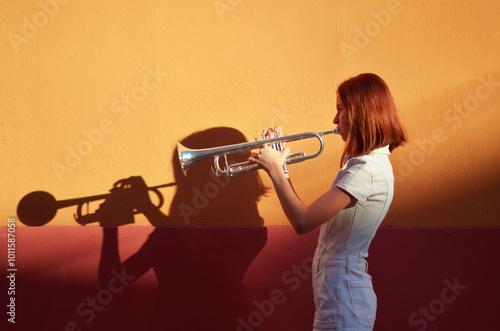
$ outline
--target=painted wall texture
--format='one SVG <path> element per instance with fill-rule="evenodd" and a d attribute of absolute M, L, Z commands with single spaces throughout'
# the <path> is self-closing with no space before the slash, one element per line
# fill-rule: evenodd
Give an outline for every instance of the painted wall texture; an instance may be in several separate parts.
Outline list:
<path fill-rule="evenodd" d="M 379 0 L 369 1 L 247 1 L 243 0 L 169 1 L 24 0 L 4 1 L 0 15 L 0 165 L 2 181 L 0 195 L 0 271 L 1 330 L 14 327 L 5 314 L 8 288 L 14 281 L 18 329 L 23 330 L 157 330 L 310 330 L 314 312 L 309 266 L 317 239 L 317 230 L 299 238 L 289 226 L 266 174 L 260 170 L 230 178 L 212 176 L 212 160 L 199 161 L 183 176 L 176 154 L 177 141 L 190 148 L 204 148 L 255 140 L 263 128 L 279 125 L 289 134 L 333 129 L 336 87 L 344 80 L 363 72 L 375 72 L 389 84 L 411 143 L 392 154 L 396 189 L 394 201 L 370 252 L 369 262 L 379 303 L 375 330 L 499 330 L 495 309 L 500 292 L 497 284 L 500 214 L 500 133 L 498 129 L 500 101 L 500 1 Z M 338 136 L 325 136 L 325 150 L 319 158 L 289 167 L 296 191 L 307 204 L 329 188 L 338 170 L 343 144 Z M 30 192 L 45 191 L 59 201 L 108 194 L 116 181 L 139 175 L 149 187 L 174 183 L 148 192 L 160 211 L 147 216 L 131 213 L 138 199 L 131 199 L 118 188 L 105 198 L 112 218 L 105 218 L 102 198 L 82 207 L 79 223 L 91 223 L 82 228 L 75 219 L 76 201 L 55 203 L 46 195 L 36 195 L 37 205 L 20 206 L 21 199 Z M 316 141 L 289 144 L 293 151 L 316 152 Z M 97 220 L 124 227 L 97 227 Z M 14 233 L 16 249 L 6 249 Z M 15 281 L 7 277 L 15 266 Z M 231 161 L 249 156 L 230 156 Z"/>
<path fill-rule="evenodd" d="M 1 45 L 1 165 L 2 169 L 1 222 L 15 214 L 18 202 L 27 193 L 38 190 L 47 191 L 60 200 L 106 193 L 118 179 L 141 175 L 150 186 L 179 181 L 174 175 L 176 142 L 196 132 L 225 126 L 239 132 L 245 140 L 254 140 L 262 128 L 279 125 L 289 134 L 310 131 L 324 131 L 332 128 L 336 86 L 344 80 L 362 72 L 375 72 L 386 80 L 392 91 L 411 140 L 410 144 L 393 153 L 392 160 L 397 178 L 395 201 L 384 225 L 421 226 L 492 226 L 500 223 L 499 197 L 500 161 L 498 118 L 500 91 L 500 32 L 497 14 L 500 9 L 499 1 L 424 1 L 388 0 L 365 2 L 327 1 L 132 1 L 119 2 L 42 0 L 7 2 L 0 15 Z M 298 192 L 307 203 L 329 188 L 336 173 L 343 145 L 339 137 L 325 137 L 326 149 L 319 159 L 294 166 L 291 174 Z M 256 207 L 265 225 L 287 224 L 273 192 L 261 197 Z M 163 188 L 165 202 L 161 211 L 195 215 L 193 203 L 196 191 L 185 197 L 183 210 L 171 205 L 177 188 Z M 72 210 L 61 210 L 50 224 L 73 225 Z M 224 132 L 215 133 L 218 138 L 200 136 L 198 145 L 225 144 Z M 212 180 L 204 168 L 190 170 Z M 272 186 L 263 172 L 258 174 L 264 186 Z M 149 224 L 144 218 L 137 216 L 135 224 Z M 222 223 L 231 223 L 236 218 L 232 215 Z M 206 182 L 194 187 L 203 192 Z M 303 148 L 298 144 L 291 146 L 297 152 Z M 305 148 L 316 149 L 312 140 Z M 180 220 L 188 225 L 189 216 Z"/>

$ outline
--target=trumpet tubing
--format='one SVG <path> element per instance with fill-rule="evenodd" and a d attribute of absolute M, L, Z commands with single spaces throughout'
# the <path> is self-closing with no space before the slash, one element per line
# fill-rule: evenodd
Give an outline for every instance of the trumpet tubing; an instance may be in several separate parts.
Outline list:
<path fill-rule="evenodd" d="M 281 145 L 285 142 L 291 142 L 299 140 L 315 138 L 320 142 L 320 148 L 315 154 L 309 155 L 303 152 L 291 154 L 287 157 L 284 166 L 291 164 L 300 162 L 317 157 L 322 153 L 324 146 L 322 136 L 332 134 L 339 134 L 339 129 L 335 128 L 334 130 L 316 133 L 314 132 L 309 132 L 281 137 L 266 139 L 259 141 L 236 144 L 204 149 L 191 149 L 184 146 L 179 142 L 177 144 L 178 154 L 181 167 L 185 176 L 189 168 L 193 163 L 207 158 L 214 157 L 214 166 L 213 171 L 218 176 L 231 176 L 242 173 L 255 170 L 262 169 L 262 167 L 248 162 L 243 162 L 229 165 L 227 161 L 227 155 L 232 154 L 250 151 L 256 149 L 265 144 L 272 144 Z M 219 162 L 220 157 L 224 157 L 225 167 L 221 168 Z"/>

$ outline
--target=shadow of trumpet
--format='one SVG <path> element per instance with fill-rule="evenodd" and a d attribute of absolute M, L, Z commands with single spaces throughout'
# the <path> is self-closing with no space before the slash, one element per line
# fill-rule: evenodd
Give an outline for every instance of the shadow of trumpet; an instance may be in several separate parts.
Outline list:
<path fill-rule="evenodd" d="M 21 199 L 17 208 L 17 213 L 20 221 L 24 224 L 30 226 L 42 226 L 48 223 L 56 216 L 58 209 L 64 208 L 72 206 L 77 206 L 77 210 L 74 216 L 75 221 L 82 226 L 90 223 L 99 222 L 109 214 L 115 215 L 112 219 L 119 219 L 121 223 L 116 225 L 130 224 L 134 222 L 134 215 L 140 212 L 134 207 L 133 188 L 118 182 L 110 189 L 110 193 L 86 197 L 71 199 L 57 201 L 54 196 L 47 192 L 43 191 L 35 191 L 28 194 Z M 161 208 L 164 202 L 163 196 L 158 189 L 173 186 L 177 183 L 168 183 L 160 185 L 146 188 L 151 192 L 157 194 L 158 201 L 157 209 Z M 90 202 L 105 199 L 106 209 L 100 208 L 93 213 L 89 213 L 89 206 Z M 84 206 L 87 206 L 86 210 L 86 214 L 83 214 Z"/>

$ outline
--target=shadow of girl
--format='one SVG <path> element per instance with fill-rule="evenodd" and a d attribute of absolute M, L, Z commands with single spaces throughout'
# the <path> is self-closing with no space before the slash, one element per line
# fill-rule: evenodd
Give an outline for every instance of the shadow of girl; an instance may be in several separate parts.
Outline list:
<path fill-rule="evenodd" d="M 249 310 L 244 298 L 242 281 L 247 268 L 267 242 L 267 231 L 257 210 L 257 202 L 266 191 L 261 182 L 258 173 L 254 171 L 229 178 L 219 178 L 212 175 L 212 158 L 195 163 L 190 169 L 188 177 L 183 175 L 175 150 L 172 159 L 177 189 L 167 216 L 158 209 L 143 212 L 155 228 L 141 248 L 129 258 L 122 263 L 118 251 L 118 231 L 116 227 L 103 227 L 104 235 L 99 271 L 100 286 L 106 286 L 118 269 L 135 280 L 152 268 L 156 275 L 159 291 L 154 309 L 151 313 L 147 330 L 236 330 L 238 317 L 247 314 Z M 214 128 L 194 133 L 180 142 L 184 145 L 196 149 L 244 142 L 245 138 L 239 131 L 229 128 Z M 239 155 L 239 160 L 234 160 L 236 156 L 228 156 L 229 162 L 246 160 L 248 155 Z M 116 326 L 116 321 L 109 321 L 109 326 Z M 130 306 L 130 315 L 134 315 L 134 307 Z"/>

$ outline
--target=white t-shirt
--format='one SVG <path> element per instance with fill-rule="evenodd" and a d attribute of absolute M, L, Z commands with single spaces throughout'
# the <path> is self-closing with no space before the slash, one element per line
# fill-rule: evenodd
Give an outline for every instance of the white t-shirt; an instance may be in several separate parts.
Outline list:
<path fill-rule="evenodd" d="M 377 230 L 387 213 L 393 198 L 394 186 L 393 169 L 388 157 L 390 154 L 389 145 L 372 151 L 367 155 L 349 158 L 338 174 L 333 183 L 332 187 L 337 186 L 350 194 L 355 198 L 350 205 L 345 208 L 330 220 L 322 224 L 315 256 L 316 262 L 326 262 L 331 259 L 344 256 L 350 256 L 356 258 L 366 258 L 368 254 L 368 248 Z"/>

